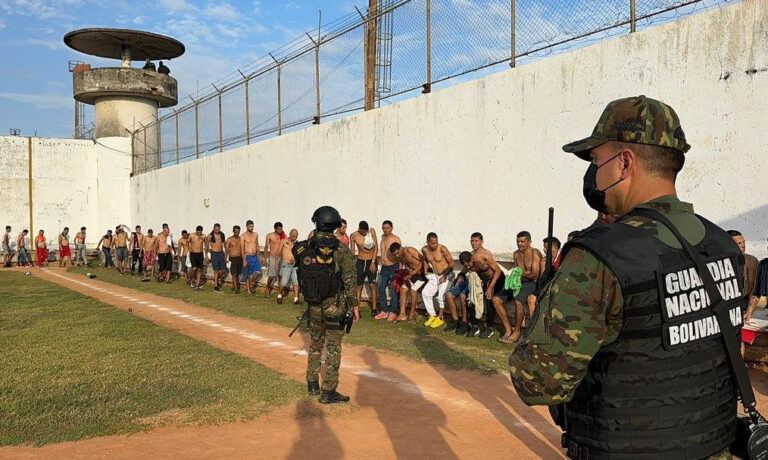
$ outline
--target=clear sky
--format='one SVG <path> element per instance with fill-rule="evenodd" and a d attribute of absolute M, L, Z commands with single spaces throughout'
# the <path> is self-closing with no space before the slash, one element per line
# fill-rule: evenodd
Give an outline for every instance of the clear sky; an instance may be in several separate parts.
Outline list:
<path fill-rule="evenodd" d="M 202 87 L 317 27 L 318 9 L 323 11 L 323 24 L 354 11 L 355 4 L 362 8 L 368 0 L 259 0 L 212 1 L 208 0 L 0 0 L 0 99 L 0 135 L 9 135 L 9 128 L 20 128 L 22 135 L 37 135 L 43 137 L 73 137 L 74 101 L 72 94 L 72 79 L 68 69 L 68 60 L 80 60 L 96 66 L 116 66 L 120 63 L 82 54 L 63 45 L 63 36 L 69 31 L 89 27 L 104 27 L 138 29 L 168 35 L 186 44 L 186 54 L 168 63 L 174 77 L 179 79 L 179 96 L 193 93 L 198 83 Z"/>

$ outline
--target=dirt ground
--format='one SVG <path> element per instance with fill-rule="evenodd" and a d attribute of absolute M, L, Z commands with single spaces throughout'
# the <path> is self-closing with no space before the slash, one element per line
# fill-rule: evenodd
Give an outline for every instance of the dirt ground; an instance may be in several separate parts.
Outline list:
<path fill-rule="evenodd" d="M 314 400 L 304 399 L 253 421 L 211 426 L 169 427 L 129 436 L 121 435 L 35 447 L 0 447 L 0 458 L 255 458 L 358 458 L 362 459 L 403 458 L 563 458 L 559 430 L 551 421 L 546 408 L 529 408 L 518 399 L 507 375 L 484 376 L 474 372 L 449 370 L 441 366 L 410 360 L 362 347 L 345 345 L 339 390 L 353 398 L 349 407 L 323 407 Z M 60 269 L 34 270 L 34 275 L 66 287 L 213 345 L 248 357 L 300 381 L 304 381 L 307 336 L 303 333 L 288 340 L 287 328 L 229 316 L 216 311 L 67 273 Z M 751 372 L 761 410 L 768 413 L 768 376 L 761 368 Z"/>

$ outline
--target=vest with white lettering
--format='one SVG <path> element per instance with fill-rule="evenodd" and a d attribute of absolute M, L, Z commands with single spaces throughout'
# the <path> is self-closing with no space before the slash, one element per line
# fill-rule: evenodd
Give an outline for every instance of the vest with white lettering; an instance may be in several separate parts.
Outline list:
<path fill-rule="evenodd" d="M 565 420 L 563 443 L 572 459 L 689 459 L 704 458 L 728 448 L 734 438 L 736 418 L 737 390 L 731 375 L 719 328 L 695 270 L 691 275 L 693 263 L 683 250 L 665 245 L 649 232 L 622 223 L 631 213 L 615 224 L 586 230 L 564 248 L 564 258 L 570 248 L 578 246 L 588 249 L 609 267 L 621 285 L 623 300 L 623 324 L 617 340 L 601 348 L 589 363 L 587 373 L 570 401 L 564 406 Z M 695 248 L 706 260 L 720 291 L 728 301 L 733 323 L 740 327 L 741 313 L 738 297 L 742 288 L 743 257 L 729 235 L 711 222 L 699 217 L 706 229 L 706 236 Z M 739 327 L 732 327 L 727 333 L 731 340 L 737 340 Z"/>

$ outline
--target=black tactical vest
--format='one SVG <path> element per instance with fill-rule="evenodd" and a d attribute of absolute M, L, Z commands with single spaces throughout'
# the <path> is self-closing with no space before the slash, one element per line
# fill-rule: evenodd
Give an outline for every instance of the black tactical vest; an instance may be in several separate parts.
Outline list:
<path fill-rule="evenodd" d="M 572 459 L 694 459 L 707 457 L 728 447 L 734 439 L 737 401 L 737 389 L 731 375 L 720 331 L 693 263 L 683 250 L 669 247 L 652 236 L 651 232 L 621 223 L 632 213 L 618 223 L 587 230 L 564 247 L 564 257 L 573 246 L 586 247 L 610 268 L 620 283 L 623 297 L 623 326 L 616 341 L 600 349 L 589 363 L 587 373 L 577 388 L 571 401 L 565 404 L 565 421 L 563 443 Z M 699 217 L 706 229 L 705 239 L 694 247 L 704 258 L 727 305 L 733 326 L 725 333 L 729 340 L 736 340 L 742 321 L 741 303 L 743 257 L 729 235 L 711 222 Z"/>
<path fill-rule="evenodd" d="M 339 289 L 340 275 L 336 268 L 334 255 L 339 246 L 339 240 L 335 238 L 314 238 L 296 243 L 292 250 L 296 263 L 299 285 L 305 300 L 309 304 L 319 304 L 326 299 L 336 295 Z"/>

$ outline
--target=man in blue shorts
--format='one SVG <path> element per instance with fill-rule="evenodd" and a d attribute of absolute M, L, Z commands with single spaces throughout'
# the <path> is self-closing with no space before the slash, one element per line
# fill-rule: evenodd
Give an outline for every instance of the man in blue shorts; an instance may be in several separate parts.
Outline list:
<path fill-rule="evenodd" d="M 241 236 L 243 243 L 243 251 L 245 255 L 244 265 L 246 276 L 246 288 L 251 294 L 255 294 L 258 282 L 262 275 L 262 270 L 258 256 L 259 252 L 258 233 L 253 231 L 254 223 L 251 219 L 246 222 L 246 232 Z"/>

